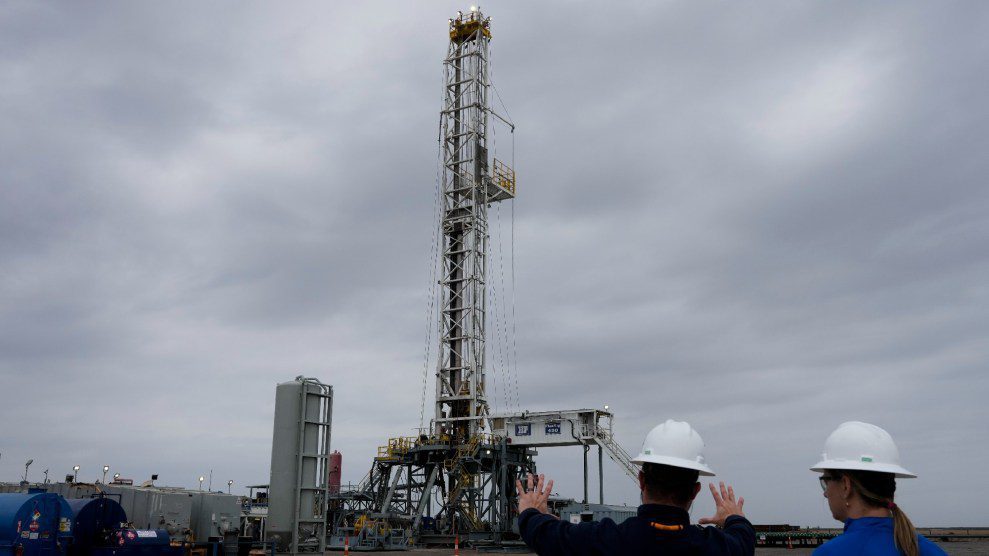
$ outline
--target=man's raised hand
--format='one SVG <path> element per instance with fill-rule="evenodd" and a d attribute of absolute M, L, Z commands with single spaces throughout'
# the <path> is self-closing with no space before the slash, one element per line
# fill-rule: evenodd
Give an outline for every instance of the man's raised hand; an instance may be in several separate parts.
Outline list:
<path fill-rule="evenodd" d="M 709 518 L 703 518 L 699 520 L 699 524 L 714 524 L 720 527 L 724 527 L 725 521 L 730 515 L 736 515 L 744 517 L 743 509 L 744 498 L 739 497 L 736 502 L 734 490 L 731 486 L 726 486 L 724 482 L 720 482 L 720 492 L 715 487 L 713 483 L 708 483 L 716 505 L 716 510 L 715 515 Z"/>
<path fill-rule="evenodd" d="M 516 483 L 518 494 L 520 514 L 529 508 L 533 508 L 542 513 L 549 513 L 548 506 L 548 499 L 552 492 L 553 480 L 550 480 L 544 484 L 545 476 L 540 474 L 537 481 L 532 474 L 528 474 L 526 481 L 527 488 L 524 488 L 521 480 L 517 479 Z"/>

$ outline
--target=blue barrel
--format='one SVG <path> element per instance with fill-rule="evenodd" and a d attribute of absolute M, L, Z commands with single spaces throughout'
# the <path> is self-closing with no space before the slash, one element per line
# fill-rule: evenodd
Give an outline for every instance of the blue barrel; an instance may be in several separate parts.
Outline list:
<path fill-rule="evenodd" d="M 72 512 L 65 499 L 55 493 L 40 493 L 18 494 L 0 494 L 0 556 L 54 556 L 64 547 L 71 543 L 72 536 Z"/>
<path fill-rule="evenodd" d="M 74 540 L 68 551 L 69 555 L 89 555 L 94 547 L 106 545 L 110 534 L 114 531 L 127 527 L 127 516 L 120 504 L 114 499 L 106 497 L 98 497 L 85 499 L 71 499 L 66 501 L 73 513 L 72 526 Z"/>

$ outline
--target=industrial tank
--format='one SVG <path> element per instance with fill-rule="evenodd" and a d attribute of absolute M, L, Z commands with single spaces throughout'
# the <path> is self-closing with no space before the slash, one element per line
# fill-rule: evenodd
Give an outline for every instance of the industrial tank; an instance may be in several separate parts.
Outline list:
<path fill-rule="evenodd" d="M 105 545 L 109 535 L 114 531 L 127 527 L 127 516 L 120 504 L 114 499 L 106 497 L 98 497 L 85 499 L 71 499 L 66 501 L 72 512 L 73 541 L 68 550 L 69 556 L 78 556 L 89 555 L 94 547 Z"/>
<path fill-rule="evenodd" d="M 103 486 L 107 492 L 119 497 L 121 505 L 124 509 L 132 525 L 137 528 L 150 530 L 165 529 L 172 538 L 182 539 L 192 531 L 192 520 L 193 492 L 183 490 L 158 487 L 141 487 L 111 484 Z"/>
<path fill-rule="evenodd" d="M 38 493 L 18 494 L 0 494 L 0 556 L 38 556 L 56 554 L 72 540 L 72 510 L 61 496 L 51 493 Z"/>
<path fill-rule="evenodd" d="M 100 495 L 105 490 L 104 485 L 99 485 L 91 483 L 79 483 L 53 483 L 46 485 L 46 491 L 61 495 L 64 499 L 82 499 Z"/>
<path fill-rule="evenodd" d="M 269 506 L 266 521 L 266 539 L 276 541 L 277 551 L 297 553 L 304 544 L 306 549 L 321 553 L 325 548 L 325 512 L 328 492 L 330 427 L 332 400 L 332 388 L 314 379 L 299 376 L 294 381 L 277 384 L 276 393 L 269 491 Z"/>
<path fill-rule="evenodd" d="M 242 508 L 240 497 L 224 493 L 208 492 L 198 492 L 192 497 L 191 520 L 191 528 L 197 541 L 202 542 L 211 539 L 221 539 L 228 538 L 231 533 L 235 541 L 239 530 Z"/>

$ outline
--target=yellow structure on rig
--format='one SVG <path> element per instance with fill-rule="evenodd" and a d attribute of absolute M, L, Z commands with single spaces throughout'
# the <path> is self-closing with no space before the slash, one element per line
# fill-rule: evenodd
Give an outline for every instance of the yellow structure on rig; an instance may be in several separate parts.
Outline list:
<path fill-rule="evenodd" d="M 489 39 L 492 37 L 490 29 L 490 19 L 483 18 L 479 10 L 476 6 L 472 6 L 470 11 L 466 15 L 459 12 L 457 18 L 450 19 L 450 29 L 449 33 L 451 42 L 458 43 L 462 43 L 473 38 L 478 31 Z"/>

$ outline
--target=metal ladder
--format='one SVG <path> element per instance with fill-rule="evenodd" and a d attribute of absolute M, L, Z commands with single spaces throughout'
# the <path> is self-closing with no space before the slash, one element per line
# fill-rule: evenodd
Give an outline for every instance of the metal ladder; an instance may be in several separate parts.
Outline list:
<path fill-rule="evenodd" d="M 326 551 L 326 515 L 329 496 L 328 465 L 332 418 L 332 386 L 322 383 L 316 379 L 299 376 L 295 379 L 301 383 L 300 394 L 300 408 L 296 484 L 294 496 L 294 513 L 291 552 L 296 555 L 303 551 L 321 554 Z M 306 461 L 311 461 L 312 476 L 303 476 Z M 313 534 L 304 540 L 299 541 L 305 525 L 305 530 L 310 530 Z M 309 404 L 315 404 L 315 419 L 310 417 Z M 313 500 L 313 507 L 305 507 L 304 498 Z M 310 496 L 302 497 L 303 492 L 310 492 Z"/>

